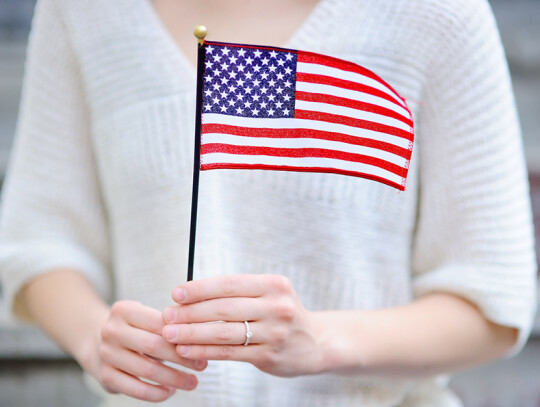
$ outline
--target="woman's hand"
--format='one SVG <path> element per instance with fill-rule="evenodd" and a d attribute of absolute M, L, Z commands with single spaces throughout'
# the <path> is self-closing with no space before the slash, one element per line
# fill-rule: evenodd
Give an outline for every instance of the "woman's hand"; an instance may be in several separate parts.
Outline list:
<path fill-rule="evenodd" d="M 293 376 L 317 373 L 322 370 L 321 337 L 321 330 L 314 322 L 314 314 L 304 308 L 292 286 L 286 278 L 278 275 L 233 275 L 188 282 L 176 288 L 173 292 L 173 300 L 179 304 L 165 309 L 163 313 L 163 319 L 167 324 L 163 330 L 163 338 L 172 344 L 177 344 L 176 350 L 181 357 L 196 360 L 232 360 L 249 362 L 264 372 L 279 376 Z M 248 321 L 252 336 L 248 346 L 243 346 L 246 340 L 246 327 L 243 321 Z"/>
<path fill-rule="evenodd" d="M 86 356 L 83 367 L 97 379 L 107 391 L 114 393 L 123 393 L 131 397 L 148 401 L 162 401 L 170 397 L 177 389 L 188 390 L 194 389 L 198 383 L 195 376 L 165 365 L 162 361 L 173 362 L 198 371 L 202 370 L 208 365 L 206 361 L 195 359 L 185 359 L 176 354 L 174 346 L 164 340 L 160 334 L 164 326 L 161 313 L 154 309 L 133 301 L 119 301 L 112 306 L 108 318 L 101 328 L 99 337 L 94 340 L 93 349 L 89 349 L 90 356 Z"/>

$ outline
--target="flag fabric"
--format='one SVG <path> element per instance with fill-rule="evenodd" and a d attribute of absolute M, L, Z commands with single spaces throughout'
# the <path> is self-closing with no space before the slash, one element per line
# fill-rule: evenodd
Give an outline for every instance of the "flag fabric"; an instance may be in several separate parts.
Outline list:
<path fill-rule="evenodd" d="M 327 172 L 362 177 L 384 183 L 404 191 L 414 138 L 414 129 L 412 115 L 404 99 L 388 84 L 372 72 L 354 63 L 315 53 L 286 49 L 205 41 L 203 79 L 202 96 L 201 139 L 201 170 L 224 168 Z"/>

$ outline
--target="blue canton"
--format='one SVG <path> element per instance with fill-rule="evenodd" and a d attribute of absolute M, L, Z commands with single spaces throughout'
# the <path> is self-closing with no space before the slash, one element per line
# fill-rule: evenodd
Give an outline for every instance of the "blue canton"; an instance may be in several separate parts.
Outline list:
<path fill-rule="evenodd" d="M 294 117 L 296 65 L 296 53 L 287 51 L 247 48 L 216 45 L 207 45 L 204 72 L 203 99 L 203 112 L 255 118 L 275 118 Z"/>

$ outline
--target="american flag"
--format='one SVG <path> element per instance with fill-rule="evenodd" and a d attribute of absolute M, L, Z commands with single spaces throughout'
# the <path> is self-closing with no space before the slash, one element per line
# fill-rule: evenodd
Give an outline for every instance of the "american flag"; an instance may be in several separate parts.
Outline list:
<path fill-rule="evenodd" d="M 213 42 L 205 41 L 201 129 L 201 170 L 222 168 L 265 169 L 297 171 L 326 172 L 357 176 L 382 182 L 404 191 L 414 137 L 412 115 L 405 102 L 392 87 L 372 72 L 356 64 L 331 57 L 308 52 L 276 48 Z"/>

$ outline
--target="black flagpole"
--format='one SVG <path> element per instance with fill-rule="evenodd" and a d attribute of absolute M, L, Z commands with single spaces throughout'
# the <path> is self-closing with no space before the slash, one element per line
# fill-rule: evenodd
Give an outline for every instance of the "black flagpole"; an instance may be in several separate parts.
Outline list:
<path fill-rule="evenodd" d="M 202 94 L 204 67 L 204 58 L 205 54 L 204 41 L 207 31 L 205 26 L 196 26 L 193 34 L 198 38 L 197 80 L 195 135 L 194 162 L 193 173 L 192 199 L 189 250 L 187 281 L 193 280 L 194 259 L 198 201 L 200 162 L 201 126 L 202 104 Z"/>

